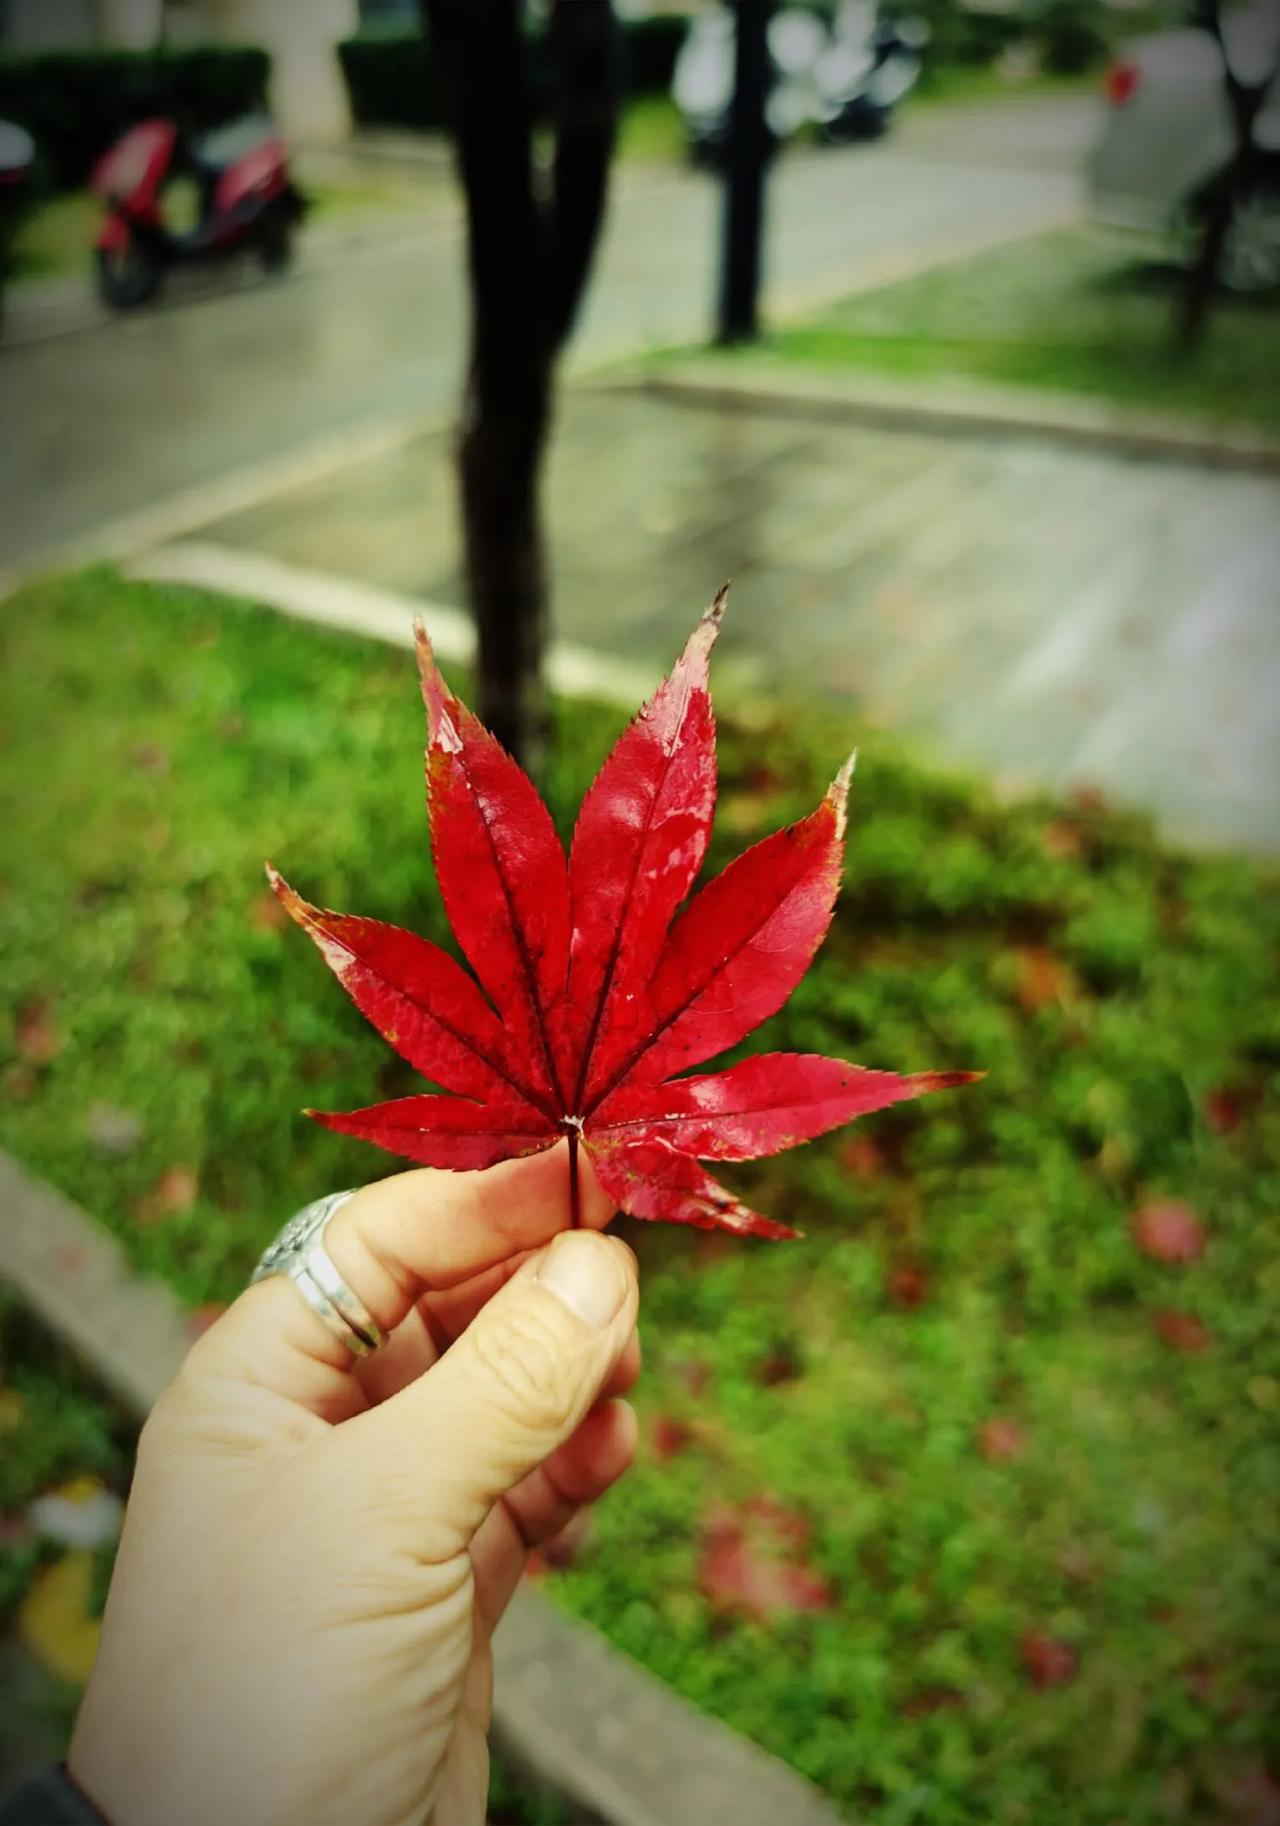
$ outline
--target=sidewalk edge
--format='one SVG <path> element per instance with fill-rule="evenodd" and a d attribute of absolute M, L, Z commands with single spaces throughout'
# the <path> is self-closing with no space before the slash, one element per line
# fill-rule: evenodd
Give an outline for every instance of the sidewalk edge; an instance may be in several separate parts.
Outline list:
<path fill-rule="evenodd" d="M 620 389 L 642 390 L 677 403 L 692 403 L 734 410 L 768 410 L 883 427 L 957 435 L 996 435 L 1038 437 L 1138 457 L 1164 457 L 1190 465 L 1268 474 L 1280 473 L 1280 442 L 1241 425 L 1216 428 L 1158 412 L 1146 413 L 1073 396 L 977 386 L 926 386 L 834 370 L 751 363 L 735 359 L 691 360 L 616 379 L 611 384 Z"/>

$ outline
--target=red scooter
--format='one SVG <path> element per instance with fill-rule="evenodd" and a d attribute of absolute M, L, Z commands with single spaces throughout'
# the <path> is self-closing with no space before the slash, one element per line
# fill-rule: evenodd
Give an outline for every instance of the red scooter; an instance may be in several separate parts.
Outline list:
<path fill-rule="evenodd" d="M 255 254 L 267 272 L 282 272 L 291 261 L 294 231 L 305 210 L 306 202 L 291 180 L 286 149 L 269 121 L 257 118 L 242 120 L 185 145 L 175 123 L 159 117 L 136 125 L 100 159 L 92 183 L 108 208 L 96 245 L 98 287 L 103 300 L 114 309 L 134 308 L 154 298 L 171 266 L 224 260 L 238 254 Z M 165 185 L 184 170 L 196 179 L 199 199 L 198 217 L 193 226 L 177 233 L 166 224 L 163 206 Z"/>

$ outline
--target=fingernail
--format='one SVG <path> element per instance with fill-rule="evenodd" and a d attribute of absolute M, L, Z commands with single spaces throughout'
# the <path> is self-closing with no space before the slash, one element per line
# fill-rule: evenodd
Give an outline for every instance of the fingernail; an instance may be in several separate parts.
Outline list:
<path fill-rule="evenodd" d="M 602 1329 L 609 1324 L 623 1305 L 627 1289 L 622 1263 L 617 1251 L 602 1237 L 586 1231 L 563 1232 L 554 1240 L 538 1272 L 537 1281 L 593 1328 Z"/>

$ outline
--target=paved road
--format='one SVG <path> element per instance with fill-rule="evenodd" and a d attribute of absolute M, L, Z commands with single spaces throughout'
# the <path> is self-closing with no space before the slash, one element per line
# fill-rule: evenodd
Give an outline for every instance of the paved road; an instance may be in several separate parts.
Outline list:
<path fill-rule="evenodd" d="M 562 638 L 656 671 L 679 648 L 691 619 L 726 575 L 735 579 L 718 668 L 801 696 L 820 690 L 847 708 L 851 743 L 877 724 L 911 733 L 940 755 L 1018 782 L 1100 786 L 1117 800 L 1146 806 L 1178 837 L 1280 851 L 1280 650 L 1274 609 L 1280 542 L 1274 478 L 1071 446 L 1036 437 L 890 431 L 769 406 L 735 410 L 624 387 L 581 387 L 566 398 L 546 477 L 557 631 Z M 447 435 L 440 432 L 211 523 L 195 535 L 203 544 L 377 585 L 411 602 L 462 603 Z"/>
<path fill-rule="evenodd" d="M 457 386 L 466 321 L 457 202 L 446 194 L 436 205 L 354 252 L 316 245 L 292 280 L 277 285 L 251 279 L 106 325 L 76 309 L 69 330 L 0 348 L 5 434 L 0 444 L 0 567 L 34 563 L 113 518 L 385 415 L 445 408 Z M 1004 104 L 997 110 L 928 110 L 904 122 L 900 134 L 874 147 L 790 156 L 776 170 L 770 196 L 770 293 L 780 307 L 891 274 L 897 265 L 981 236 L 997 237 L 1070 210 L 1076 197 L 1079 153 L 1090 131 L 1094 105 L 1075 100 Z M 575 353 L 584 361 L 703 333 L 713 291 L 719 201 L 714 184 L 695 173 L 624 172 Z M 31 328 L 15 300 L 15 334 Z"/>

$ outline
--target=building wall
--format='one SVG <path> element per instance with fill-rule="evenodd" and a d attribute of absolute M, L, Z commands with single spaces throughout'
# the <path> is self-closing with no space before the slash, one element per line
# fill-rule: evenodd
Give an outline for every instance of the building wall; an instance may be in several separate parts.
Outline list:
<path fill-rule="evenodd" d="M 0 0 L 0 45 L 12 52 L 77 48 L 94 41 L 96 27 L 96 11 L 94 0 Z"/>
<path fill-rule="evenodd" d="M 345 89 L 334 47 L 339 40 L 351 34 L 357 23 L 357 0 L 207 0 L 214 38 L 262 45 L 273 55 L 273 107 L 285 131 L 294 141 L 318 144 L 334 143 L 348 136 L 351 125 Z"/>
<path fill-rule="evenodd" d="M 352 122 L 334 46 L 356 29 L 360 18 L 357 0 L 163 0 L 0 0 L 0 41 L 7 50 L 31 50 L 100 45 L 147 49 L 158 43 L 161 33 L 173 44 L 232 42 L 261 45 L 273 55 L 272 106 L 286 134 L 297 142 L 327 144 L 348 136 Z"/>

